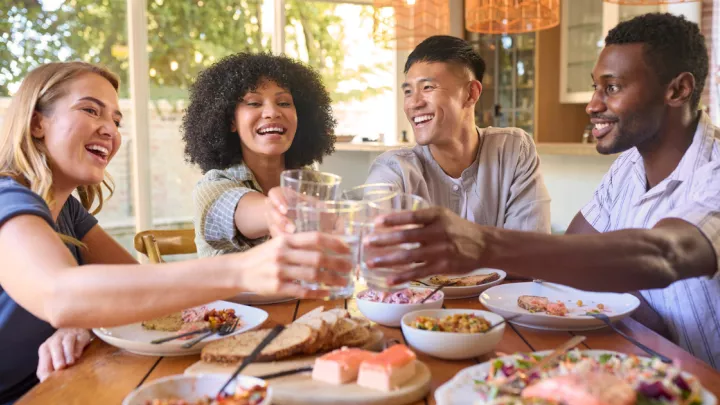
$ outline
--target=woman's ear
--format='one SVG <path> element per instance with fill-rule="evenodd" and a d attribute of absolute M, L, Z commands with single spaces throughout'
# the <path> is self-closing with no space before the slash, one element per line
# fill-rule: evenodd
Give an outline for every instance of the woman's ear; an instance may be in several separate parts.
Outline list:
<path fill-rule="evenodd" d="M 45 133 L 46 119 L 40 112 L 34 111 L 31 121 L 31 134 L 34 138 L 39 139 L 44 139 Z"/>
<path fill-rule="evenodd" d="M 230 132 L 237 132 L 237 127 L 235 121 L 235 119 L 234 119 L 231 121 Z"/>

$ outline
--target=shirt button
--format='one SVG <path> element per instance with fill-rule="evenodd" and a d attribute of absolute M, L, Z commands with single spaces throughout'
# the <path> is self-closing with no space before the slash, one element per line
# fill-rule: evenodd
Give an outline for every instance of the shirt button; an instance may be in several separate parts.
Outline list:
<path fill-rule="evenodd" d="M 452 189 L 454 190 L 452 191 L 458 191 L 460 187 L 457 185 L 453 185 Z"/>

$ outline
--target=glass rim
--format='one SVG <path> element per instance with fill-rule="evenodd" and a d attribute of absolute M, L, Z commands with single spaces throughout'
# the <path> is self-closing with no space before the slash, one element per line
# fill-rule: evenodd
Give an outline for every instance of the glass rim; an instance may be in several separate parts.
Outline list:
<path fill-rule="evenodd" d="M 399 187 L 396 185 L 392 183 L 386 183 L 380 182 L 378 183 L 367 183 L 350 188 L 342 191 L 344 193 L 350 192 L 367 188 L 374 187 L 381 187 L 390 186 L 393 190 L 391 191 L 398 191 Z"/>
<path fill-rule="evenodd" d="M 363 204 L 359 202 L 350 200 L 319 200 L 320 205 L 324 205 L 324 207 L 315 206 L 304 202 L 295 207 L 295 209 L 305 212 L 321 212 L 344 213 L 359 212 L 363 210 Z M 328 207 L 334 205 L 341 205 L 341 204 L 349 206 L 347 207 Z"/>
<path fill-rule="evenodd" d="M 411 200 L 415 200 L 427 206 L 419 209 L 430 208 L 431 206 L 430 202 L 420 196 L 413 194 L 401 192 L 396 193 L 392 193 L 392 195 L 386 198 L 379 199 L 375 200 L 367 201 L 368 206 L 378 209 L 384 210 L 388 210 L 387 208 L 378 206 L 380 202 L 389 200 L 396 197 L 401 196 L 401 198 L 405 198 L 410 197 Z"/>
<path fill-rule="evenodd" d="M 338 175 L 326 172 L 304 169 L 290 169 L 281 172 L 281 181 L 285 180 L 286 181 L 298 183 L 302 181 L 306 183 L 313 184 L 333 186 L 339 185 L 341 183 L 342 177 Z M 328 182 L 317 181 L 301 179 L 287 176 L 293 173 L 300 173 L 305 172 L 310 173 L 319 174 L 333 180 Z"/>

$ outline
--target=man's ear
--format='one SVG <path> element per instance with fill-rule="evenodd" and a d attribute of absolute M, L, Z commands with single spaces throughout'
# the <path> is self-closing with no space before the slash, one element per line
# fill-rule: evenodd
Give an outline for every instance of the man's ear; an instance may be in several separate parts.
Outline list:
<path fill-rule="evenodd" d="M 479 100 L 483 90 L 482 85 L 479 80 L 471 80 L 468 84 L 468 96 L 466 102 L 467 106 L 474 106 Z"/>
<path fill-rule="evenodd" d="M 45 133 L 46 119 L 47 118 L 38 112 L 36 110 L 33 114 L 31 121 L 31 134 L 34 138 L 39 139 L 44 139 Z"/>
<path fill-rule="evenodd" d="M 692 97 L 696 84 L 693 74 L 688 72 L 681 73 L 671 81 L 667 88 L 666 95 L 666 103 L 672 107 L 680 107 L 686 103 L 689 103 Z"/>

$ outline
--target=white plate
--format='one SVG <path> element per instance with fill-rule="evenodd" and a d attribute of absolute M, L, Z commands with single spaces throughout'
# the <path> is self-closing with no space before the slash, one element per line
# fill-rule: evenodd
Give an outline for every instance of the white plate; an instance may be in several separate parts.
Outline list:
<path fill-rule="evenodd" d="M 568 331 L 580 331 L 598 329 L 605 327 L 603 322 L 585 314 L 589 310 L 595 308 L 597 304 L 603 304 L 607 316 L 614 322 L 629 316 L 640 304 L 639 300 L 634 296 L 629 294 L 605 293 L 590 292 L 579 290 L 563 285 L 545 282 L 527 282 L 506 284 L 491 288 L 481 294 L 480 302 L 493 312 L 500 314 L 505 318 L 516 315 L 523 315 L 510 322 L 518 325 L 536 329 Z M 550 302 L 561 301 L 565 304 L 569 311 L 569 315 L 564 317 L 551 315 L 544 313 L 532 313 L 518 306 L 517 301 L 518 297 L 523 295 L 542 296 L 548 298 Z M 582 308 L 577 305 L 578 299 L 582 301 Z"/>
<path fill-rule="evenodd" d="M 92 331 L 102 340 L 109 344 L 136 354 L 154 356 L 180 356 L 200 353 L 202 348 L 208 343 L 225 337 L 214 334 L 188 349 L 182 348 L 182 344 L 189 340 L 174 340 L 160 344 L 150 344 L 152 340 L 158 339 L 175 335 L 178 332 L 170 332 L 147 330 L 142 327 L 140 322 L 133 324 L 108 328 L 97 328 Z M 230 336 L 239 334 L 253 329 L 263 324 L 268 317 L 268 313 L 260 309 L 223 301 L 216 301 L 205 305 L 210 309 L 220 310 L 225 309 L 233 309 L 240 320 L 240 325 Z"/>
<path fill-rule="evenodd" d="M 506 278 L 506 272 L 494 269 L 478 269 L 468 273 L 460 275 L 446 275 L 449 277 L 457 278 L 465 276 L 478 275 L 484 275 L 496 272 L 500 277 L 498 280 L 491 282 L 475 286 L 457 287 L 448 286 L 443 288 L 445 295 L 445 299 L 457 299 L 474 297 L 479 295 L 479 294 L 487 289 L 500 283 Z M 430 277 L 420 280 L 432 286 L 428 288 L 436 287 L 429 282 Z M 422 286 L 421 284 L 417 283 L 417 286 Z"/>
<path fill-rule="evenodd" d="M 245 292 L 237 295 L 226 300 L 228 301 L 240 304 L 253 305 L 263 305 L 287 302 L 297 300 L 293 297 L 284 296 L 280 295 L 262 295 L 250 292 Z"/>
<path fill-rule="evenodd" d="M 227 380 L 227 375 L 206 374 L 197 376 L 173 375 L 156 380 L 138 387 L 125 398 L 122 405 L 144 405 L 153 399 L 170 398 L 181 398 L 188 401 L 197 401 L 207 396 L 214 397 Z M 246 389 L 256 385 L 265 384 L 264 380 L 248 376 L 239 375 L 224 391 L 228 393 L 233 393 L 238 385 Z M 268 386 L 266 397 L 260 405 L 269 405 L 272 400 L 272 388 Z"/>
<path fill-rule="evenodd" d="M 484 378 L 488 373 L 492 360 L 484 363 L 466 368 L 457 373 L 452 379 L 438 388 L 435 392 L 435 400 L 438 405 L 471 405 L 480 404 L 478 395 L 474 389 L 474 384 L 473 379 L 477 379 Z M 703 387 L 702 395 L 703 405 L 717 405 L 717 398 Z M 618 354 L 617 352 L 598 350 L 587 350 L 582 352 L 592 356 L 599 356 L 603 354 Z M 536 355 L 549 355 L 552 351 L 546 351 L 535 352 Z M 504 361 L 510 360 L 511 356 L 498 357 Z"/>

